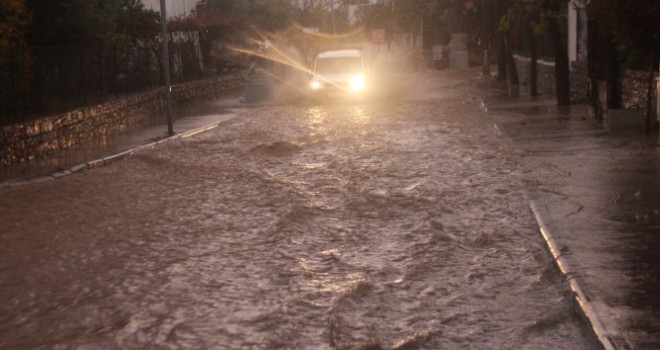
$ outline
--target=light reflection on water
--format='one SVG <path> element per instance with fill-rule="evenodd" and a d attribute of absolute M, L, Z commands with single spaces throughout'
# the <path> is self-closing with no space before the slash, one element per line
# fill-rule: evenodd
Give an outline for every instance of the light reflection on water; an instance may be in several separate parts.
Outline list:
<path fill-rule="evenodd" d="M 368 113 L 365 106 L 358 106 L 353 109 L 353 120 L 358 124 L 366 124 L 370 122 L 373 114 L 372 113 Z"/>
<path fill-rule="evenodd" d="M 317 128 L 325 128 L 325 119 L 327 114 L 327 110 L 322 106 L 315 106 L 308 109 L 306 113 L 308 116 L 310 125 Z"/>

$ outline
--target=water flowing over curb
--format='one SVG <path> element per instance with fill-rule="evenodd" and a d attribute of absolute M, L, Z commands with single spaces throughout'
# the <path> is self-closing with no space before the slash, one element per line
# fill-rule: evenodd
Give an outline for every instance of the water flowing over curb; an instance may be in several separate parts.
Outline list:
<path fill-rule="evenodd" d="M 153 142 L 120 152 L 115 154 L 79 164 L 67 169 L 59 171 L 46 175 L 31 178 L 12 180 L 0 183 L 0 188 L 12 187 L 58 179 L 80 171 L 97 167 L 103 166 L 112 162 L 116 161 L 134 153 L 142 149 L 151 148 L 163 143 L 178 139 L 188 138 L 213 129 L 217 127 L 221 123 L 216 123 L 209 125 L 184 132 L 185 133 L 178 134 Z"/>
<path fill-rule="evenodd" d="M 578 274 L 575 270 L 575 267 L 570 265 L 562 254 L 559 245 L 547 224 L 549 220 L 546 211 L 533 199 L 530 203 L 530 208 L 534 215 L 542 235 L 561 272 L 565 275 L 572 291 L 583 315 L 588 321 L 597 339 L 605 350 L 616 350 L 607 333 L 592 303 L 587 296 L 585 292 Z"/>

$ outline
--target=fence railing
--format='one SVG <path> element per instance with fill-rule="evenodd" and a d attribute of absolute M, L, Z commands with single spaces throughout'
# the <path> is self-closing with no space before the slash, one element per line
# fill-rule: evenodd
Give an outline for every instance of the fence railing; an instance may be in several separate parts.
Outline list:
<path fill-rule="evenodd" d="M 0 53 L 10 59 L 0 60 L 0 125 L 10 124 L 60 112 L 87 105 L 104 102 L 131 94 L 150 90 L 162 86 L 161 44 L 156 40 L 148 42 L 132 42 L 120 44 L 107 44 L 101 43 L 83 46 L 71 46 L 13 47 Z M 197 41 L 185 40 L 177 40 L 170 43 L 170 55 L 172 84 L 177 84 L 203 78 L 215 72 L 205 74 L 202 55 Z M 27 64 L 19 64 L 19 57 L 27 58 Z"/>

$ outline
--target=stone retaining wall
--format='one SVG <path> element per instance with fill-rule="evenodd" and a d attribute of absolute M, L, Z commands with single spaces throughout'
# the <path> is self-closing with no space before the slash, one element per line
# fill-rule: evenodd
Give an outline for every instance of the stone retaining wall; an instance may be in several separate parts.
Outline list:
<path fill-rule="evenodd" d="M 641 108 L 645 108 L 646 102 L 646 92 L 648 76 L 648 72 L 632 70 L 624 70 L 620 75 L 620 79 L 619 81 L 621 89 L 621 107 L 624 109 Z M 652 110 L 655 110 L 657 92 L 652 92 Z M 656 72 L 654 76 L 653 85 L 654 87 L 659 74 Z"/>
<path fill-rule="evenodd" d="M 141 122 L 164 114 L 165 98 L 163 89 L 139 94 L 120 99 L 22 123 L 7 126 L 0 128 L 0 166 L 5 166 L 46 156 L 51 153 L 73 147 L 88 140 L 100 138 L 113 133 L 118 133 Z M 174 106 L 200 99 L 214 98 L 228 92 L 237 90 L 243 86 L 242 72 L 232 75 L 172 86 L 172 102 Z"/>
<path fill-rule="evenodd" d="M 571 96 L 570 94 L 571 103 L 589 103 L 590 99 L 591 84 L 588 74 L 588 67 L 586 61 L 576 61 L 571 63 L 570 78 L 569 76 L 570 82 Z"/>
<path fill-rule="evenodd" d="M 554 96 L 556 91 L 555 86 L 555 81 L 554 62 L 550 62 L 543 60 L 537 60 L 537 87 L 539 94 L 545 95 Z M 530 58 L 518 55 L 514 55 L 514 58 L 519 79 L 521 85 L 529 86 L 530 80 L 531 62 Z"/>
<path fill-rule="evenodd" d="M 625 70 L 621 72 L 620 80 L 621 94 L 621 102 L 624 109 L 640 107 L 644 108 L 646 101 L 646 88 L 648 73 L 641 71 Z M 571 103 L 588 103 L 590 92 L 590 80 L 588 76 L 588 70 L 586 62 L 573 62 L 571 65 L 570 80 L 571 90 Z M 554 63 L 538 60 L 538 90 L 540 94 L 555 96 L 556 93 Z M 514 55 L 514 57 L 521 85 L 529 85 L 529 80 L 531 63 L 531 59 L 523 56 Z M 652 110 L 655 110 L 656 103 L 655 98 L 657 92 L 653 92 Z"/>

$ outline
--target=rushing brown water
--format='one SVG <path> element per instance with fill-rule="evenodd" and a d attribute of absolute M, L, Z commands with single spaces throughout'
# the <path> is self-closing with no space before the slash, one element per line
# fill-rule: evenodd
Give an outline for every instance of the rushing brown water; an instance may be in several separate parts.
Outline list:
<path fill-rule="evenodd" d="M 469 88 L 452 74 L 417 76 L 413 96 L 370 103 L 258 107 L 209 132 L 140 152 L 116 163 L 50 182 L 0 189 L 0 240 L 4 249 L 0 261 L 0 347 L 4 349 L 52 348 L 61 349 L 490 349 L 587 349 L 591 347 L 572 306 L 571 297 L 540 237 L 527 205 L 527 195 L 536 182 L 519 169 L 517 156 L 508 143 L 492 131 Z"/>

